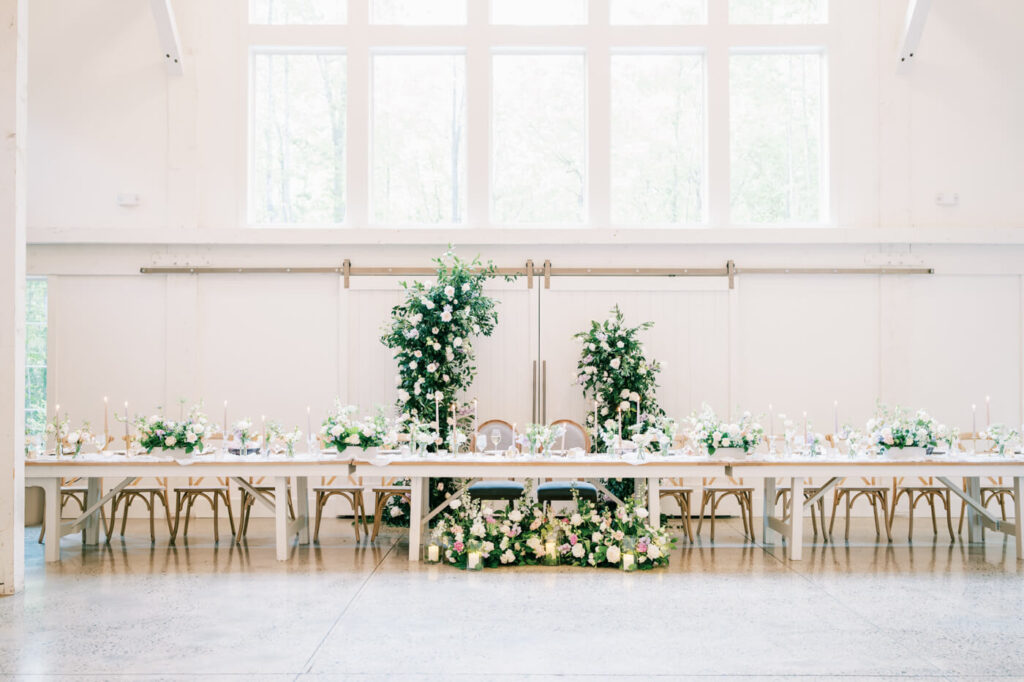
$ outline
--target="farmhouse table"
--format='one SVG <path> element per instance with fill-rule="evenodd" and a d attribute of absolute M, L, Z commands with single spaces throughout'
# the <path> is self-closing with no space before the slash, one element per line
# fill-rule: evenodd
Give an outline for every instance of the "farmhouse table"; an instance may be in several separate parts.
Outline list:
<path fill-rule="evenodd" d="M 309 522 L 308 479 L 314 476 L 348 476 L 351 470 L 351 455 L 298 455 L 292 458 L 224 455 L 200 456 L 187 460 L 178 460 L 148 456 L 102 455 L 82 455 L 75 459 L 39 458 L 26 460 L 26 485 L 43 487 L 45 498 L 45 560 L 49 562 L 60 561 L 60 540 L 62 536 L 84 530 L 86 545 L 98 544 L 100 508 L 139 477 L 176 478 L 229 478 L 254 497 L 256 501 L 274 512 L 275 521 L 276 555 L 279 560 L 287 559 L 291 538 L 298 534 L 301 543 L 309 544 Z M 61 480 L 78 478 L 88 480 L 88 507 L 73 521 L 61 523 Z M 273 500 L 255 490 L 248 480 L 251 476 L 273 481 L 275 493 Z M 288 480 L 294 478 L 297 503 L 294 519 L 289 520 L 287 512 Z M 101 496 L 101 482 L 103 478 L 120 481 Z"/>
<path fill-rule="evenodd" d="M 747 478 L 762 478 L 764 482 L 763 525 L 763 541 L 766 547 L 771 546 L 774 532 L 782 535 L 789 542 L 789 557 L 793 560 L 801 560 L 804 511 L 846 478 L 930 478 L 938 481 L 967 504 L 968 543 L 983 544 L 985 528 L 1014 537 L 1018 560 L 1024 560 L 1024 544 L 1022 536 L 1022 485 L 1024 481 L 1024 458 L 1019 455 L 1006 457 L 991 455 L 933 455 L 914 460 L 892 460 L 874 456 L 773 457 L 762 454 L 743 459 L 725 460 L 726 475 Z M 1011 479 L 1014 492 L 1014 520 L 1004 521 L 995 517 L 982 504 L 981 477 Z M 775 514 L 776 478 L 789 479 L 792 487 L 789 501 L 788 522 Z M 815 495 L 805 500 L 803 491 L 806 478 L 826 481 Z M 956 480 L 964 480 L 962 488 Z"/>

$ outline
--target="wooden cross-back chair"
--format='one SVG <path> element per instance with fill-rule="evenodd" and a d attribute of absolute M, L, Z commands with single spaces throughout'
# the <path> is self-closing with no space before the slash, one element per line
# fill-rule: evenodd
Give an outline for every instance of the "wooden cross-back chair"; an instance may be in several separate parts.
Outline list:
<path fill-rule="evenodd" d="M 173 527 L 167 493 L 168 483 L 167 478 L 156 478 L 156 485 L 144 486 L 138 484 L 144 479 L 136 478 L 133 482 L 124 488 L 113 497 L 110 524 L 107 530 L 107 541 L 108 545 L 113 534 L 119 505 L 124 504 L 120 532 L 120 536 L 124 538 L 129 509 L 133 501 L 140 500 L 148 507 L 151 543 L 155 543 L 155 504 L 158 499 L 163 505 L 169 534 L 173 534 Z"/>
<path fill-rule="evenodd" d="M 1006 505 L 1008 499 L 1012 507 L 1016 500 L 1014 488 L 1005 482 L 1002 477 L 987 477 L 988 484 L 981 486 L 980 490 L 982 507 L 987 507 L 994 500 L 998 502 L 1002 520 L 1008 520 Z M 986 444 L 983 452 L 995 452 L 995 443 L 981 438 L 979 434 L 970 433 L 961 436 L 958 445 L 961 451 L 967 451 L 963 446 L 963 440 L 970 440 L 977 448 L 977 443 L 984 440 Z M 958 535 L 962 534 L 964 522 L 966 516 L 967 506 L 965 501 L 961 501 L 960 516 L 958 523 Z M 963 486 L 966 488 L 966 481 Z"/>
<path fill-rule="evenodd" d="M 824 539 L 828 542 L 831 532 L 831 528 L 826 526 L 826 518 L 824 496 L 821 496 L 810 508 L 813 536 L 818 537 L 818 522 L 820 518 L 821 533 Z M 777 480 L 775 504 L 781 502 L 783 506 L 783 522 L 789 519 L 790 498 L 792 493 L 791 484 L 786 480 Z M 814 483 L 813 478 L 805 478 L 803 492 L 805 501 L 810 499 L 819 494 L 821 486 Z M 833 434 L 826 434 L 825 437 L 831 446 L 835 447 L 835 438 Z M 772 446 L 770 437 L 766 436 L 764 441 Z M 785 436 L 775 436 L 776 440 L 784 440 Z"/>
<path fill-rule="evenodd" d="M 185 522 L 182 532 L 182 538 L 187 536 L 193 506 L 200 499 L 206 500 L 213 511 L 214 534 L 215 542 L 219 542 L 219 507 L 222 502 L 227 511 L 232 535 L 236 535 L 236 527 L 230 497 L 229 478 L 216 478 L 214 483 L 204 482 L 206 477 L 188 477 L 186 486 L 175 486 L 175 514 L 170 543 L 174 543 L 177 537 L 180 525 L 182 511 L 185 511 Z M 208 439 L 205 444 L 212 446 L 216 443 L 223 446 L 223 439 L 215 436 Z"/>
<path fill-rule="evenodd" d="M 363 486 L 353 483 L 336 483 L 337 476 L 330 477 L 321 477 L 321 485 L 314 487 L 316 498 L 315 528 L 313 542 L 318 543 L 323 510 L 331 497 L 338 496 L 348 501 L 353 511 L 356 542 L 360 541 L 360 524 L 362 524 L 364 533 L 369 536 L 369 531 L 364 503 Z"/>
<path fill-rule="evenodd" d="M 739 505 L 745 535 L 755 541 L 753 522 L 753 499 L 754 487 L 744 484 L 743 479 L 729 477 L 726 482 L 716 483 L 717 478 L 708 478 L 702 479 L 702 498 L 697 531 L 698 536 L 701 532 L 705 517 L 705 512 L 710 506 L 710 540 L 714 541 L 716 514 L 718 506 L 723 500 L 729 497 L 733 497 Z"/>
<path fill-rule="evenodd" d="M 525 492 L 525 485 L 512 480 L 484 480 L 473 484 L 466 491 L 473 499 L 489 501 L 510 501 L 520 498 Z M 497 429 L 501 435 L 498 450 L 504 450 L 511 446 L 518 448 L 518 444 L 512 442 L 513 429 L 509 422 L 499 419 L 490 419 L 479 425 L 477 432 L 489 437 L 490 430 Z"/>

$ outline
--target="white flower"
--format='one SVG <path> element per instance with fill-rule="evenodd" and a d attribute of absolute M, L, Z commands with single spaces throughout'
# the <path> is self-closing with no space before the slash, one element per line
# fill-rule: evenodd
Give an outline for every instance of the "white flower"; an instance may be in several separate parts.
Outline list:
<path fill-rule="evenodd" d="M 611 368 L 616 370 L 620 368 L 621 362 L 619 358 L 614 358 L 610 363 Z"/>
<path fill-rule="evenodd" d="M 451 509 L 456 510 L 460 508 L 461 506 L 461 501 L 457 499 L 452 501 L 449 505 Z"/>
<path fill-rule="evenodd" d="M 583 521 L 582 516 L 578 513 L 574 513 L 570 519 L 570 524 L 575 527 L 581 525 Z"/>
<path fill-rule="evenodd" d="M 462 284 L 461 290 L 465 293 L 465 292 L 469 291 L 470 287 L 471 287 L 470 283 L 467 282 Z"/>
<path fill-rule="evenodd" d="M 425 298 L 423 299 L 424 303 L 424 306 L 428 309 L 432 309 L 435 307 L 434 302 L 430 300 Z"/>
<path fill-rule="evenodd" d="M 360 437 L 358 433 L 355 433 L 350 435 L 345 439 L 345 443 L 352 445 L 358 445 L 360 442 Z"/>
<path fill-rule="evenodd" d="M 453 341 L 453 346 L 457 348 L 461 347 L 463 344 L 463 339 L 460 337 L 456 337 Z"/>
<path fill-rule="evenodd" d="M 344 427 L 339 424 L 330 429 L 330 434 L 334 437 L 339 437 L 344 431 Z"/>
<path fill-rule="evenodd" d="M 168 447 L 173 447 L 177 444 L 177 439 L 173 436 L 168 436 L 165 440 L 165 445 Z"/>
<path fill-rule="evenodd" d="M 149 423 L 151 424 L 155 424 L 159 422 L 160 421 L 160 417 L 156 415 L 154 415 L 149 418 Z"/>
<path fill-rule="evenodd" d="M 624 400 L 629 399 L 630 397 L 630 393 L 629 389 L 622 389 L 622 390 L 620 394 L 620 398 Z"/>
<path fill-rule="evenodd" d="M 578 558 L 582 558 L 585 554 L 586 551 L 582 543 L 578 543 L 573 546 L 571 552 L 574 557 Z"/>
<path fill-rule="evenodd" d="M 197 442 L 198 438 L 195 433 L 189 431 L 186 436 L 186 442 L 190 444 Z"/>
<path fill-rule="evenodd" d="M 403 389 L 398 390 L 398 397 L 400 402 L 404 403 L 409 401 L 410 397 L 409 393 Z"/>
<path fill-rule="evenodd" d="M 479 325 L 475 324 L 474 324 L 472 328 L 474 335 L 479 335 L 481 330 L 480 329 Z"/>
<path fill-rule="evenodd" d="M 621 557 L 621 551 L 619 547 L 615 545 L 611 545 L 613 546 L 608 547 L 606 555 L 607 561 L 614 564 L 618 563 Z"/>
<path fill-rule="evenodd" d="M 514 562 L 516 558 L 514 553 L 510 550 L 506 549 L 506 551 L 501 555 L 500 559 L 501 563 L 506 564 Z"/>
<path fill-rule="evenodd" d="M 418 359 L 422 357 L 422 351 L 418 350 L 417 350 L 415 351 L 414 352 L 414 357 Z"/>
<path fill-rule="evenodd" d="M 624 411 L 628 411 L 630 408 L 630 403 L 627 401 L 623 401 L 619 404 L 619 408 Z"/>
<path fill-rule="evenodd" d="M 592 536 L 592 542 L 596 543 L 600 543 L 603 539 L 603 535 L 599 532 L 595 532 Z"/>
<path fill-rule="evenodd" d="M 454 296 L 455 292 L 455 288 L 449 285 L 445 287 L 444 292 L 445 296 L 450 299 Z"/>
<path fill-rule="evenodd" d="M 428 373 L 429 373 L 433 374 L 438 368 L 438 367 L 437 363 L 429 363 L 426 368 Z"/>
<path fill-rule="evenodd" d="M 493 551 L 495 547 L 493 542 L 488 541 L 483 543 L 482 548 L 483 553 L 489 553 Z"/>
<path fill-rule="evenodd" d="M 624 347 L 624 343 L 622 341 L 618 341 L 616 345 L 617 345 L 617 348 L 621 348 L 620 349 Z"/>
<path fill-rule="evenodd" d="M 414 360 L 409 362 L 409 368 L 412 370 L 416 370 L 418 366 L 418 362 Z"/>
<path fill-rule="evenodd" d="M 662 555 L 661 551 L 656 544 L 652 543 L 648 545 L 647 554 L 648 558 L 652 559 L 652 560 L 660 558 Z"/>
<path fill-rule="evenodd" d="M 447 311 L 443 311 L 441 315 L 441 320 L 446 323 L 451 321 L 452 320 L 452 316 L 451 312 Z"/>
<path fill-rule="evenodd" d="M 67 436 L 67 439 L 70 444 L 75 444 L 79 442 L 80 436 L 78 432 L 73 432 Z"/>
<path fill-rule="evenodd" d="M 637 402 L 641 399 L 640 398 L 639 394 L 637 392 L 633 392 L 629 394 L 629 397 L 632 402 Z"/>
<path fill-rule="evenodd" d="M 635 513 L 638 518 L 643 519 L 647 518 L 649 516 L 649 512 L 646 508 L 642 507 L 638 507 L 635 509 Z"/>
<path fill-rule="evenodd" d="M 483 537 L 486 531 L 485 526 L 483 522 L 478 520 L 472 524 L 470 531 L 471 535 L 479 537 Z"/>
<path fill-rule="evenodd" d="M 392 506 L 390 509 L 390 516 L 394 518 L 403 515 L 402 509 L 397 506 Z"/>
<path fill-rule="evenodd" d="M 508 513 L 508 519 L 514 523 L 518 523 L 522 520 L 523 516 L 522 512 L 517 508 Z"/>

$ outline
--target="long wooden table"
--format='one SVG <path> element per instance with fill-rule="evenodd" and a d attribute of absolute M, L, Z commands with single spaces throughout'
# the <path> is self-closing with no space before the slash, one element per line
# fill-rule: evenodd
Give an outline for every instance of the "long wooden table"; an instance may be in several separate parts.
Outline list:
<path fill-rule="evenodd" d="M 354 450 L 337 457 L 305 457 L 264 459 L 228 457 L 200 458 L 187 462 L 155 461 L 121 457 L 103 461 L 42 459 L 26 461 L 26 486 L 40 486 L 45 490 L 46 561 L 59 561 L 61 536 L 85 529 L 86 544 L 97 544 L 100 508 L 137 477 L 180 478 L 188 477 L 229 478 L 274 513 L 277 559 L 287 560 L 292 539 L 298 534 L 300 543 L 309 543 L 308 477 L 320 476 L 354 476 L 411 479 L 409 560 L 419 561 L 424 530 L 432 518 L 449 506 L 450 499 L 431 511 L 428 507 L 430 478 L 468 479 L 467 485 L 480 479 L 572 479 L 631 478 L 646 487 L 651 523 L 660 523 L 660 479 L 732 477 L 764 479 L 764 542 L 771 547 L 775 532 L 787 540 L 790 560 L 802 559 L 804 510 L 846 478 L 932 477 L 940 482 L 968 504 L 968 542 L 983 543 L 985 528 L 1015 537 L 1018 559 L 1024 560 L 1022 511 L 1024 476 L 1024 458 L 979 457 L 958 459 L 936 456 L 917 461 L 894 461 L 877 458 L 771 458 L 762 456 L 731 460 L 690 457 L 649 457 L 646 462 L 603 456 L 588 458 L 513 458 L 474 456 L 435 458 L 385 457 L 371 451 Z M 981 505 L 981 477 L 1010 478 L 1016 494 L 1014 521 L 1001 521 Z M 87 478 L 90 504 L 78 518 L 61 525 L 59 492 L 62 479 Z M 777 515 L 775 501 L 776 479 L 788 479 L 792 487 L 788 520 Z M 272 500 L 260 494 L 246 480 L 252 476 L 272 480 L 276 493 Z M 805 478 L 828 479 L 814 497 L 805 500 L 803 493 Z M 298 502 L 294 520 L 288 518 L 286 499 L 289 480 L 293 480 Z M 104 478 L 120 481 L 104 494 L 99 483 Z"/>

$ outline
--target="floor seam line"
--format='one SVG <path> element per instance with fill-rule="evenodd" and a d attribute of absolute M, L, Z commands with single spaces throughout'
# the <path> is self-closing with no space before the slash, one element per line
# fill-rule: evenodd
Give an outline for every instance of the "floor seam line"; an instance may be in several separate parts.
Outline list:
<path fill-rule="evenodd" d="M 359 586 L 359 587 L 345 605 L 325 634 L 318 643 L 302 668 L 304 668 L 296 675 L 296 680 L 302 675 L 310 672 L 313 660 L 333 631 L 366 586 L 393 551 L 398 544 L 400 538 L 396 538 L 392 544 Z"/>

